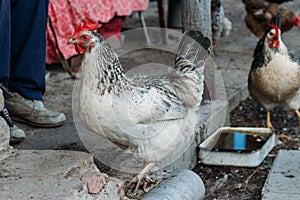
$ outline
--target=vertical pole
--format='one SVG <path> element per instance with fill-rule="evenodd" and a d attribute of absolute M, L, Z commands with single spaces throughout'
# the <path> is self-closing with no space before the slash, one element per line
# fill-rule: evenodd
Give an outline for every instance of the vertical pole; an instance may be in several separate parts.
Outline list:
<path fill-rule="evenodd" d="M 212 39 L 211 18 L 211 0 L 181 0 L 182 10 L 182 18 L 183 32 L 187 29 L 192 29 L 199 30 L 207 37 L 211 40 Z"/>

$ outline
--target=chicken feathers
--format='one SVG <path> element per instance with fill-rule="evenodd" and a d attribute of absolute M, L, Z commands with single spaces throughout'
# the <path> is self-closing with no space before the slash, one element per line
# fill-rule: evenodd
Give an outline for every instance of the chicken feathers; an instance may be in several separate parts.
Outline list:
<path fill-rule="evenodd" d="M 184 153 L 195 138 L 195 129 L 198 122 L 200 105 L 204 88 L 204 71 L 205 61 L 208 56 L 207 52 L 211 44 L 209 39 L 203 36 L 201 32 L 192 30 L 185 32 L 179 44 L 177 52 L 175 56 L 174 62 L 169 73 L 157 76 L 143 77 L 127 77 L 116 54 L 111 46 L 97 33 L 90 30 L 88 26 L 82 26 L 87 28 L 75 32 L 76 34 L 69 40 L 69 44 L 74 44 L 77 50 L 84 54 L 84 58 L 82 64 L 82 76 L 80 92 L 80 118 L 85 126 L 97 134 L 102 134 L 110 140 L 121 147 L 133 150 L 145 161 L 145 167 L 129 184 L 137 181 L 136 192 L 142 178 L 148 179 L 146 175 L 152 166 L 156 163 L 164 163 L 165 166 L 174 161 Z"/>
<path fill-rule="evenodd" d="M 280 17 L 281 16 L 277 15 L 272 18 L 270 26 L 266 30 L 264 36 L 259 41 L 254 52 L 254 57 L 248 79 L 248 87 L 250 95 L 259 102 L 260 102 L 267 111 L 269 117 L 269 112 L 275 107 L 281 104 L 284 104 L 297 112 L 300 106 L 300 61 L 290 52 L 281 39 L 280 22 L 281 22 Z M 268 116 L 267 123 L 267 127 L 273 128 L 270 121 Z"/>
<path fill-rule="evenodd" d="M 299 15 L 295 15 L 295 14 L 292 10 L 288 9 L 282 5 L 276 3 L 272 3 L 268 2 L 265 0 L 242 0 L 245 5 L 245 7 L 247 14 L 245 17 L 245 22 L 250 31 L 255 34 L 256 37 L 261 38 L 262 38 L 265 32 L 265 30 L 268 26 L 273 16 L 278 15 L 280 15 L 281 19 L 281 24 L 280 24 L 282 32 L 286 32 L 290 30 L 293 26 L 298 26 L 299 28 L 300 24 Z"/>

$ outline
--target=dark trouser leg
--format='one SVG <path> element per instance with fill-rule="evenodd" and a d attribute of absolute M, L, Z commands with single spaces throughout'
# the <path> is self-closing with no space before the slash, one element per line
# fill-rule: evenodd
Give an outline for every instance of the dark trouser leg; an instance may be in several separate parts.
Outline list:
<path fill-rule="evenodd" d="M 11 46 L 11 36 L 10 38 L 11 32 L 11 17 L 10 0 L 0 0 L 0 46 L 1 50 L 0 57 L 0 83 L 1 83 L 6 87 L 7 87 L 9 82 L 10 66 L 10 62 L 11 54 L 10 56 L 11 50 L 10 52 Z"/>
<path fill-rule="evenodd" d="M 11 9 L 12 7 L 11 26 L 12 33 L 11 46 L 11 55 L 10 78 L 8 87 L 12 91 L 17 92 L 24 97 L 28 99 L 42 100 L 42 96 L 45 90 L 45 68 L 46 46 L 46 30 L 48 11 L 48 6 L 49 0 L 12 0 Z"/>

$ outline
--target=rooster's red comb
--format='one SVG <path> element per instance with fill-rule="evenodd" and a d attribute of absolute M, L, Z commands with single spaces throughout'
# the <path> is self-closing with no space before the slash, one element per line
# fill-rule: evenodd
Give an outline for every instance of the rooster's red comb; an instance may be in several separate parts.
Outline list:
<path fill-rule="evenodd" d="M 75 29 L 74 35 L 76 35 L 83 31 L 89 31 L 96 30 L 98 28 L 99 24 L 96 22 L 87 22 L 80 24 L 80 26 Z"/>
<path fill-rule="evenodd" d="M 273 29 L 275 29 L 275 35 L 278 36 L 279 36 L 279 29 L 277 25 L 273 24 L 269 24 L 269 26 Z"/>
<path fill-rule="evenodd" d="M 294 26 L 300 26 L 300 15 L 297 15 L 293 17 L 292 24 Z"/>

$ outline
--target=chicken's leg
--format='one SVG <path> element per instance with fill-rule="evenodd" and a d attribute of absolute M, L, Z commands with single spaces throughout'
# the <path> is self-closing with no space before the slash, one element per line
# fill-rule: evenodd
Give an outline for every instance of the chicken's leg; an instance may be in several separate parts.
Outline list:
<path fill-rule="evenodd" d="M 298 118 L 298 123 L 300 127 L 300 113 L 298 109 L 295 109 L 295 112 Z"/>
<path fill-rule="evenodd" d="M 147 164 L 146 165 L 139 174 L 136 175 L 128 184 L 126 188 L 127 191 L 130 188 L 136 183 L 135 189 L 133 191 L 134 196 L 137 192 L 142 180 L 145 179 L 145 181 L 150 182 L 153 180 L 148 176 L 148 173 L 150 170 L 155 164 L 155 162 L 151 162 Z"/>
<path fill-rule="evenodd" d="M 271 129 L 273 132 L 275 130 L 271 122 L 270 115 L 270 111 L 267 111 L 266 123 L 266 127 Z"/>

